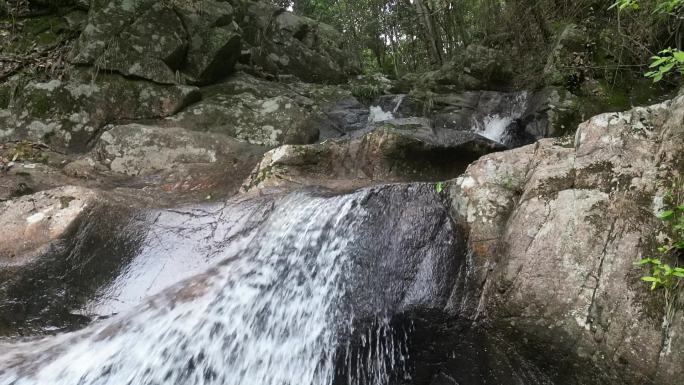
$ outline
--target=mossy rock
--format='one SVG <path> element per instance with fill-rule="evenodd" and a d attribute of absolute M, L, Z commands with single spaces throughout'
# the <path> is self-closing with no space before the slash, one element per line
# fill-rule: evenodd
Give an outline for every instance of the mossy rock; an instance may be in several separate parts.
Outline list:
<path fill-rule="evenodd" d="M 0 109 L 4 109 L 8 108 L 12 97 L 13 89 L 10 85 L 9 83 L 3 83 L 1 84 L 0 85 Z"/>
<path fill-rule="evenodd" d="M 8 40 L 8 43 L 0 45 L 0 51 L 9 54 L 25 54 L 35 49 L 45 49 L 56 45 L 68 37 L 65 33 L 69 32 L 69 27 L 66 21 L 63 17 L 52 14 L 24 19 L 20 24 L 19 32 L 14 40 Z"/>
<path fill-rule="evenodd" d="M 198 100 L 200 96 L 196 87 L 180 86 L 165 86 L 148 82 L 131 80 L 115 75 L 100 75 L 97 79 L 93 80 L 75 78 L 65 82 L 54 79 L 48 82 L 31 82 L 20 90 L 8 106 L 11 112 L 15 139 L 23 139 L 42 140 L 57 148 L 78 151 L 85 151 L 87 145 L 103 126 L 116 121 L 138 119 L 151 119 L 169 116 L 189 104 Z"/>

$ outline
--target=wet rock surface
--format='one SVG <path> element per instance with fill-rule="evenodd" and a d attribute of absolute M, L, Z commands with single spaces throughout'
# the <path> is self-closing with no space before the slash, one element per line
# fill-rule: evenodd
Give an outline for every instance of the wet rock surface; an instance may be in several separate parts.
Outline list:
<path fill-rule="evenodd" d="M 340 302 L 342 314 L 354 314 L 354 332 L 340 325 L 339 359 L 365 363 L 355 378 L 368 379 L 372 376 L 412 376 L 417 384 L 437 384 L 450 378 L 475 384 L 489 379 L 513 384 L 521 378 L 533 378 L 535 384 L 545 384 L 544 376 L 532 368 L 520 367 L 521 357 L 503 357 L 505 345 L 488 338 L 467 322 L 445 311 L 456 289 L 466 284 L 465 275 L 456 274 L 466 265 L 465 241 L 450 218 L 448 209 L 430 183 L 375 187 L 352 193 L 349 204 L 356 209 L 344 219 L 359 224 L 353 231 L 361 237 L 350 246 L 353 251 L 344 279 L 350 287 Z M 258 249 L 252 246 L 262 243 L 273 230 L 270 225 L 292 199 L 300 195 L 334 204 L 342 199 L 322 189 L 296 193 L 237 197 L 223 204 L 194 205 L 168 210 L 146 210 L 129 217 L 120 230 L 104 243 L 98 236 L 103 217 L 85 216 L 76 229 L 78 245 L 66 243 L 64 248 L 84 257 L 72 260 L 65 266 L 56 262 L 64 259 L 42 256 L 44 266 L 39 275 L 11 286 L 8 292 L 26 294 L 25 304 L 49 305 L 39 319 L 57 327 L 67 323 L 73 325 L 77 315 L 84 319 L 133 310 L 137 315 L 162 310 L 161 314 L 202 296 L 221 269 L 240 268 L 240 258 L 257 258 Z M 43 359 L 48 361 L 72 344 L 63 338 L 89 339 L 91 334 L 98 340 L 105 333 L 110 339 L 129 331 L 131 325 L 116 317 L 111 320 L 102 320 L 77 334 L 60 336 L 36 342 L 42 344 L 57 343 Z M 392 355 L 396 353 L 390 342 L 409 350 L 415 360 L 390 368 L 384 366 L 385 357 L 369 347 L 377 344 Z M 40 370 L 40 365 L 23 353 L 21 357 L 10 358 L 11 367 Z M 63 292 L 53 292 L 51 285 L 43 285 L 65 269 L 68 283 Z M 179 286 L 164 289 L 168 284 L 204 271 Z M 467 363 L 452 352 L 461 348 L 467 351 Z M 35 308 L 12 312 L 18 317 L 31 315 Z M 336 227 L 333 220 L 327 231 L 347 231 Z M 297 245 L 297 237 L 289 240 L 285 248 Z M 334 245 L 337 240 L 329 239 L 318 246 Z M 338 367 L 341 379 L 346 369 L 356 365 Z M 187 257 L 198 253 L 206 257 L 201 260 Z M 365 344 L 359 338 L 362 333 L 369 333 Z M 376 335 L 376 329 L 385 331 Z"/>
<path fill-rule="evenodd" d="M 0 214 L 8 232 L 0 242 L 0 333 L 4 335 L 17 333 L 29 335 L 49 330 L 69 329 L 80 326 L 87 322 L 88 318 L 74 312 L 99 284 L 116 275 L 120 268 L 139 245 L 132 223 L 136 202 L 94 190 L 71 186 L 46 191 L 4 202 Z"/>
<path fill-rule="evenodd" d="M 376 377 L 417 384 L 673 384 L 683 375 L 684 348 L 682 310 L 678 310 L 669 330 L 662 327 L 662 304 L 647 293 L 632 262 L 652 252 L 653 235 L 659 232 L 655 216 L 671 181 L 682 172 L 684 99 L 593 118 L 580 126 L 575 138 L 543 139 L 568 134 L 592 111 L 590 100 L 566 91 L 560 84 L 572 74 L 562 73 L 563 51 L 554 52 L 543 76 L 556 85 L 528 92 L 512 92 L 506 80 L 510 73 L 496 50 L 471 45 L 463 57 L 419 77 L 394 80 L 364 75 L 343 85 L 358 68 L 334 29 L 259 1 L 205 1 L 198 3 L 114 0 L 97 0 L 59 15 L 43 15 L 22 21 L 22 36 L 0 45 L 1 54 L 38 53 L 30 66 L 11 65 L 0 68 L 0 109 L 0 220 L 7 230 L 0 240 L 0 336 L 32 336 L 106 324 L 106 318 L 135 319 L 134 309 L 174 309 L 205 294 L 208 275 L 247 256 L 283 221 L 282 208 L 299 193 L 298 202 L 352 200 L 354 211 L 336 235 L 317 239 L 312 251 L 351 233 L 356 236 L 344 311 L 353 315 L 334 350 L 337 383 L 354 374 L 360 382 Z M 305 226 L 327 234 L 338 224 L 329 217 Z M 569 29 L 560 39 L 572 45 L 584 39 Z M 128 329 L 124 321 L 103 333 L 111 336 Z M 448 183 L 375 185 L 394 182 L 444 181 Z M 280 243 L 299 248 L 296 234 Z M 39 67 L 53 70 L 39 76 L 31 72 Z M 59 47 L 74 48 L 68 59 Z"/>
<path fill-rule="evenodd" d="M 199 189 L 203 190 L 216 189 L 230 191 L 239 185 L 246 175 L 245 170 L 250 170 L 264 152 L 264 148 L 238 141 L 229 137 L 216 134 L 187 131 L 176 127 L 160 127 L 131 124 L 111 128 L 100 137 L 93 150 L 93 157 L 113 172 L 120 174 L 151 180 L 156 180 L 163 185 L 172 186 L 176 184 L 183 185 L 184 189 Z M 227 175 L 222 185 L 217 185 L 216 180 L 212 180 L 212 174 Z"/>

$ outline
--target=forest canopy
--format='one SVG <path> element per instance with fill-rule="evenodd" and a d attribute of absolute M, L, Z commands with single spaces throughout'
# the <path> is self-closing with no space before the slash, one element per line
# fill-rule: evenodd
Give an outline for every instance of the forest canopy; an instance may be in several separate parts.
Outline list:
<path fill-rule="evenodd" d="M 649 65 L 649 59 L 666 47 L 682 48 L 682 33 L 681 0 L 621 0 L 616 3 L 612 1 L 580 0 L 307 0 L 273 0 L 277 5 L 294 10 L 298 14 L 317 19 L 332 25 L 344 33 L 347 43 L 362 55 L 364 67 L 367 72 L 381 71 L 391 76 L 437 67 L 457 57 L 468 45 L 475 44 L 502 50 L 516 67 L 525 69 L 531 73 L 538 72 L 568 25 L 592 38 L 584 43 L 592 46 L 591 58 L 580 58 L 575 65 L 598 67 L 617 73 L 637 71 L 642 74 Z"/>

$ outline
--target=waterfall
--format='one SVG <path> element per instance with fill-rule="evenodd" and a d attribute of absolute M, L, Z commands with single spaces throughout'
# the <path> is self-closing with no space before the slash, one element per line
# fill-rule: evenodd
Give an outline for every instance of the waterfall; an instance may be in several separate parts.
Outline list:
<path fill-rule="evenodd" d="M 238 384 L 243 385 L 332 384 L 339 331 L 350 324 L 341 304 L 347 284 L 345 274 L 356 239 L 355 227 L 364 221 L 365 213 L 357 203 L 364 191 L 343 196 L 323 198 L 299 192 L 284 198 L 260 228 L 250 247 L 239 255 L 225 255 L 222 262 L 205 272 L 153 297 L 132 311 L 95 324 L 82 331 L 28 342 L 0 345 L 0 385 L 87 385 Z"/>
<path fill-rule="evenodd" d="M 482 107 L 485 112 L 485 116 L 473 116 L 472 131 L 498 143 L 505 144 L 509 141 L 510 132 L 510 128 L 518 119 L 522 118 L 526 111 L 529 98 L 528 92 L 518 92 L 511 94 L 499 94 L 501 100 L 494 98 L 495 103 L 491 106 L 486 105 Z M 499 110 L 495 112 L 486 110 L 495 110 Z"/>
<path fill-rule="evenodd" d="M 381 122 L 394 119 L 394 114 L 391 112 L 387 112 L 383 110 L 381 106 L 371 106 L 369 110 L 369 122 L 372 123 L 377 122 Z"/>
<path fill-rule="evenodd" d="M 397 95 L 395 99 L 395 106 L 392 111 L 393 114 L 396 114 L 401 106 L 401 105 L 406 97 L 406 94 L 399 94 L 401 95 Z"/>
<path fill-rule="evenodd" d="M 399 110 L 403 102 L 406 97 L 406 94 L 399 94 L 394 96 L 393 101 L 394 107 L 387 111 L 386 111 L 380 106 L 371 106 L 369 110 L 370 113 L 369 118 L 369 122 L 380 122 L 395 119 L 395 115 Z"/>

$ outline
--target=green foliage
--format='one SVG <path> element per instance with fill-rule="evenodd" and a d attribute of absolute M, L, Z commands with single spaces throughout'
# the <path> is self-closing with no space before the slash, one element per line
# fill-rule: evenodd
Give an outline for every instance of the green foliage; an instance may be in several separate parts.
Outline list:
<path fill-rule="evenodd" d="M 654 83 L 660 81 L 668 74 L 676 70 L 679 74 L 684 74 L 684 52 L 678 49 L 669 48 L 660 51 L 658 55 L 651 57 L 650 71 L 646 72 L 645 76 L 652 79 Z M 657 0 L 655 2 L 653 14 L 676 16 L 677 12 L 681 10 L 684 5 L 684 0 Z M 640 0 L 618 0 L 608 9 L 616 8 L 620 11 L 627 10 L 636 11 L 640 9 Z"/>
<path fill-rule="evenodd" d="M 654 13 L 672 15 L 681 8 L 684 4 L 684 0 L 659 0 L 655 2 L 655 8 Z M 641 8 L 639 0 L 617 0 L 614 4 L 609 7 L 609 9 L 617 8 L 619 11 L 626 10 L 636 11 Z"/>
<path fill-rule="evenodd" d="M 612 9 L 617 7 L 620 10 L 639 10 L 640 8 L 639 4 L 637 0 L 618 0 L 608 9 Z"/>
<path fill-rule="evenodd" d="M 376 84 L 354 84 L 351 88 L 352 95 L 363 102 L 370 103 L 383 93 L 380 85 Z"/>
<path fill-rule="evenodd" d="M 652 292 L 657 290 L 663 294 L 664 310 L 662 327 L 664 335 L 669 335 L 671 326 L 677 309 L 678 298 L 684 281 L 684 269 L 676 265 L 684 255 L 684 183 L 677 179 L 674 183 L 674 189 L 663 197 L 667 207 L 658 217 L 664 222 L 666 236 L 657 248 L 657 253 L 655 257 L 640 259 L 635 265 L 649 268 L 649 274 L 644 276 L 640 279 L 649 284 Z"/>
<path fill-rule="evenodd" d="M 662 51 L 657 55 L 651 58 L 652 61 L 649 68 L 653 69 L 645 74 L 645 76 L 653 79 L 654 82 L 659 82 L 669 73 L 675 70 L 681 74 L 684 74 L 684 52 L 677 49 L 668 48 Z"/>
<path fill-rule="evenodd" d="M 444 189 L 444 183 L 442 182 L 437 182 L 435 185 L 435 189 L 437 193 L 441 193 Z"/>
<path fill-rule="evenodd" d="M 684 0 L 662 0 L 658 2 L 656 8 L 656 12 L 663 14 L 668 14 L 672 15 L 681 8 L 684 4 Z"/>
<path fill-rule="evenodd" d="M 650 271 L 649 275 L 643 276 L 641 280 L 650 284 L 651 291 L 663 287 L 667 292 L 677 288 L 684 278 L 684 268 L 676 266 L 677 260 L 681 257 L 684 252 L 684 203 L 680 197 L 676 197 L 671 193 L 665 197 L 669 202 L 668 208 L 660 213 L 659 218 L 663 221 L 667 235 L 666 239 L 657 247 L 658 256 L 650 258 L 643 258 L 634 264 L 640 266 L 648 267 Z M 664 261 L 674 261 L 674 266 Z"/>
<path fill-rule="evenodd" d="M 381 69 L 377 62 L 376 58 L 374 57 L 373 53 L 370 49 L 366 48 L 361 50 L 362 69 L 365 74 L 372 74 L 380 72 Z"/>
<path fill-rule="evenodd" d="M 634 264 L 641 266 L 648 266 L 652 269 L 650 275 L 641 277 L 641 280 L 651 284 L 651 290 L 654 290 L 660 287 L 664 287 L 666 289 L 673 289 L 679 283 L 679 279 L 684 278 L 684 268 L 677 267 L 673 267 L 657 258 L 644 258 Z"/>

